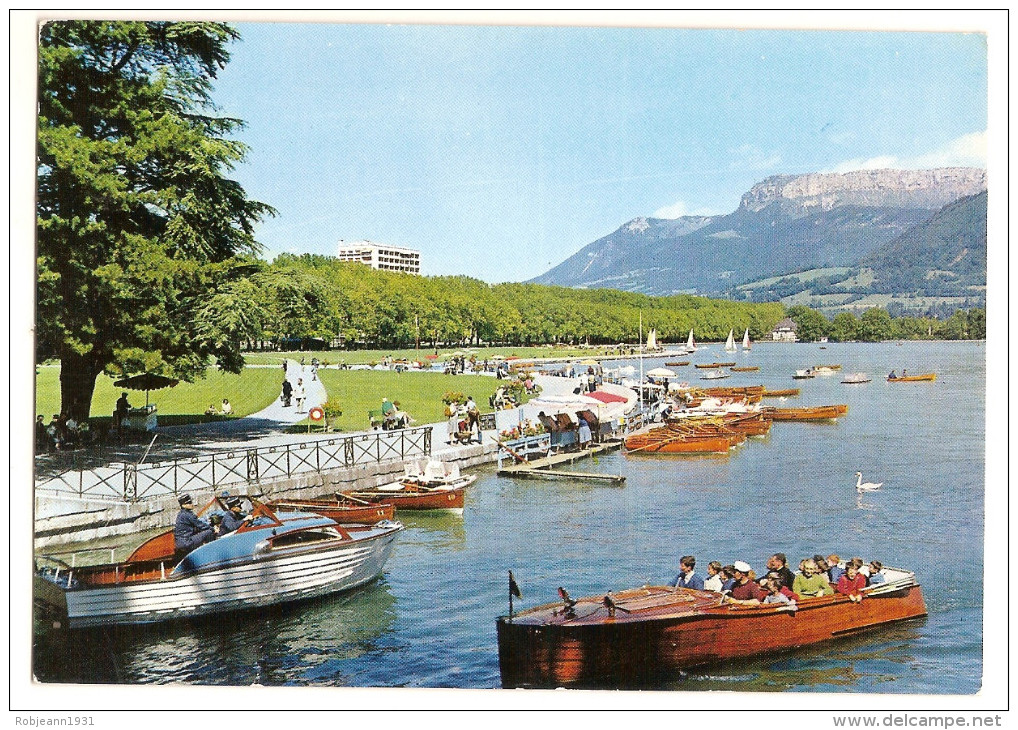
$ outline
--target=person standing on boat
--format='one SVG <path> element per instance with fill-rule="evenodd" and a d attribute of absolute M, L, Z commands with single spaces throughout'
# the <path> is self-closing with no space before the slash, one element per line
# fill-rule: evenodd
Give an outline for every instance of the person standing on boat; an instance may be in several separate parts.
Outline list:
<path fill-rule="evenodd" d="M 179 497 L 180 511 L 177 516 L 174 529 L 174 539 L 175 551 L 178 556 L 182 557 L 203 544 L 213 541 L 216 537 L 216 529 L 196 516 L 193 511 L 194 506 L 191 496 L 186 494 Z"/>
<path fill-rule="evenodd" d="M 252 519 L 251 514 L 244 514 L 242 510 L 242 500 L 236 496 L 227 500 L 228 511 L 222 520 L 220 527 L 220 535 L 228 534 L 235 531 L 246 522 Z"/>
<path fill-rule="evenodd" d="M 688 555 L 680 558 L 680 573 L 667 585 L 677 588 L 688 588 L 698 590 L 704 590 L 704 580 L 694 572 L 696 560 L 694 556 Z"/>

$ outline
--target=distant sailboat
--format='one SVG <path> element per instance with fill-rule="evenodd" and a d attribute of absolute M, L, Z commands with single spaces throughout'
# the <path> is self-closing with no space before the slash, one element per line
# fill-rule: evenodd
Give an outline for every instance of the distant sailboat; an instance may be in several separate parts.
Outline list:
<path fill-rule="evenodd" d="M 748 328 L 745 331 L 742 343 L 743 350 L 751 350 L 751 345 Z"/>
<path fill-rule="evenodd" d="M 734 330 L 730 330 L 730 331 L 724 348 L 726 352 L 733 352 L 737 350 L 734 340 Z"/>
<path fill-rule="evenodd" d="M 688 337 L 686 345 L 686 349 L 691 352 L 695 351 L 697 349 L 693 334 L 693 330 L 691 327 Z"/>
<path fill-rule="evenodd" d="M 651 329 L 648 335 L 647 343 L 646 347 L 648 351 L 656 351 L 658 348 L 656 337 L 656 329 Z"/>

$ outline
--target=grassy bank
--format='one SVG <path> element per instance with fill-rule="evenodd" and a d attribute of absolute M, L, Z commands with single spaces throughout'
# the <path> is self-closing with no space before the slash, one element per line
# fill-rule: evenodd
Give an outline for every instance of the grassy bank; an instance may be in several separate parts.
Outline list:
<path fill-rule="evenodd" d="M 167 425 L 177 422 L 200 422 L 207 419 L 203 415 L 210 403 L 220 407 L 223 398 L 229 399 L 236 415 L 243 416 L 263 409 L 278 396 L 283 372 L 265 368 L 247 368 L 238 375 L 209 370 L 207 376 L 193 383 L 180 382 L 176 387 L 150 392 L 150 401 L 158 406 L 161 424 Z M 39 367 L 36 379 L 36 413 L 44 416 L 48 422 L 51 415 L 58 412 L 60 406 L 59 367 Z M 91 410 L 92 417 L 110 417 L 123 389 L 113 386 L 114 380 L 101 374 L 97 379 Z M 145 391 L 129 391 L 129 400 L 133 406 L 142 406 L 145 402 Z"/>
<path fill-rule="evenodd" d="M 488 399 L 501 382 L 492 377 L 465 375 L 447 375 L 427 372 L 397 373 L 393 371 L 344 370 L 320 370 L 319 375 L 331 400 L 336 400 L 342 405 L 343 415 L 334 422 L 334 431 L 356 431 L 366 429 L 369 424 L 368 411 L 380 409 L 383 396 L 401 403 L 401 408 L 415 419 L 415 425 L 438 422 L 445 419 L 442 395 L 451 391 L 473 397 L 482 411 L 488 411 Z"/>

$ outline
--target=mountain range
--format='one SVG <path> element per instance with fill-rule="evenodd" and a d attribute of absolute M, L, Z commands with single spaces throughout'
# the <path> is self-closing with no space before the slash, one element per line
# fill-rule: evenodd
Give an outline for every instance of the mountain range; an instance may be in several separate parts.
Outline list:
<path fill-rule="evenodd" d="M 635 218 L 605 237 L 591 243 L 532 282 L 584 288 L 612 288 L 655 295 L 689 293 L 761 301 L 785 300 L 801 302 L 803 297 L 829 297 L 813 304 L 834 309 L 879 293 L 889 297 L 937 297 L 985 297 L 986 263 L 986 172 L 976 168 L 941 168 L 930 170 L 876 170 L 772 176 L 756 184 L 745 194 L 734 213 L 715 216 L 687 216 L 675 219 Z"/>

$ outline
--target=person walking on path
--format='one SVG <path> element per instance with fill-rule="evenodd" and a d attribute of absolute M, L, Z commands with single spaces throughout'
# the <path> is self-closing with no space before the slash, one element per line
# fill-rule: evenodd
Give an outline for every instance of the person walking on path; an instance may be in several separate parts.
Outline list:
<path fill-rule="evenodd" d="M 282 385 L 282 395 L 283 407 L 290 407 L 293 390 L 293 386 L 288 379 L 284 379 Z"/>
<path fill-rule="evenodd" d="M 302 378 L 298 378 L 297 384 L 294 389 L 293 394 L 296 400 L 297 412 L 300 413 L 305 413 L 306 390 Z"/>

